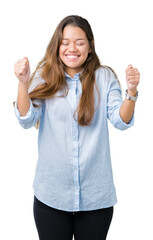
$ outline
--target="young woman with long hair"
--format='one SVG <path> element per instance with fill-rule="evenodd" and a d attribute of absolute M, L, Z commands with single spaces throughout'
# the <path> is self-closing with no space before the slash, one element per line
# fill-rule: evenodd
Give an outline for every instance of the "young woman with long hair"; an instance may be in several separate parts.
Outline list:
<path fill-rule="evenodd" d="M 29 128 L 35 125 L 39 128 L 38 143 L 39 154 L 35 174 L 33 185 L 34 191 L 34 217 L 40 240 L 72 240 L 74 234 L 75 240 L 104 240 L 106 238 L 113 215 L 113 207 L 117 201 L 112 170 L 109 144 L 108 127 L 107 118 L 117 129 L 124 130 L 134 125 L 133 123 L 135 103 L 138 94 L 137 90 L 137 86 L 139 82 L 140 75 L 138 70 L 129 65 L 126 71 L 127 90 L 125 100 L 122 101 L 120 85 L 115 72 L 109 67 L 101 65 L 95 50 L 94 38 L 91 27 L 87 20 L 79 16 L 73 15 L 65 18 L 58 25 L 49 43 L 44 57 L 38 64 L 34 73 L 30 76 L 30 70 L 28 58 L 26 57 L 17 61 L 14 67 L 15 74 L 19 80 L 17 101 L 15 103 L 15 113 L 22 127 Z"/>

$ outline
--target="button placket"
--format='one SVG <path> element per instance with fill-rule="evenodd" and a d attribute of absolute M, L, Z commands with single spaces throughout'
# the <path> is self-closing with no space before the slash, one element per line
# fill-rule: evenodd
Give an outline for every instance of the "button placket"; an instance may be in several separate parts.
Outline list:
<path fill-rule="evenodd" d="M 73 117 L 72 124 L 72 132 L 73 150 L 73 164 L 74 181 L 74 210 L 76 211 L 80 210 L 79 209 L 80 201 L 79 203 L 80 195 L 80 189 L 79 172 L 79 147 L 78 136 L 78 123 Z M 78 81 L 75 81 L 75 105 L 73 110 L 73 114 L 78 104 L 77 92 L 78 88 Z M 76 113 L 76 117 L 77 119 L 77 115 Z"/>

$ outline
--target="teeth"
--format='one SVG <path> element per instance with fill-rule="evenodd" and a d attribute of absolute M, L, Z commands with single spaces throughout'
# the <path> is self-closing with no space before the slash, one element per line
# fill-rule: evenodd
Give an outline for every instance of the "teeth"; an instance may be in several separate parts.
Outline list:
<path fill-rule="evenodd" d="M 67 55 L 68 58 L 78 58 L 78 56 L 74 55 Z"/>

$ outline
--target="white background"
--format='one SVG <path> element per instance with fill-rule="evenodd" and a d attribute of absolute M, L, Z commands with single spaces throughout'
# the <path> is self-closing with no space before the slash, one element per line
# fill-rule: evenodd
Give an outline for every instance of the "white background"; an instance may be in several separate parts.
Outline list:
<path fill-rule="evenodd" d="M 139 85 L 139 99 L 136 105 L 135 116 L 135 126 L 127 131 L 120 131 L 115 129 L 110 125 L 109 131 L 110 135 L 112 161 L 114 174 L 114 178 L 117 191 L 118 203 L 115 207 L 114 215 L 107 239 L 110 240 L 153 240 L 152 218 L 153 212 L 153 154 L 152 137 L 153 133 L 152 120 L 152 108 L 153 76 L 152 72 L 153 56 L 153 36 L 152 32 L 153 26 L 152 2 L 148 0 L 143 1 L 139 0 L 107 0 L 81 1 L 83 0 L 72 1 L 68 0 L 60 1 L 38 1 L 7 0 L 0 5 L 0 65 L 1 69 L 0 98 L 0 106 L 1 110 L 0 125 L 1 147 L 0 156 L 0 239 L 6 240 L 10 239 L 23 240 L 31 239 L 38 240 L 37 232 L 35 226 L 33 216 L 33 192 L 32 185 L 37 158 L 37 137 L 38 131 L 33 128 L 26 130 L 21 128 L 14 114 L 14 109 L 12 103 L 16 98 L 17 92 L 18 81 L 13 72 L 14 64 L 17 60 L 26 56 L 28 57 L 31 65 L 31 72 L 35 69 L 36 65 L 43 57 L 49 41 L 58 23 L 67 15 L 76 14 L 85 17 L 91 25 L 94 33 L 97 53 L 103 64 L 111 66 L 117 73 L 121 83 L 123 91 L 123 98 L 126 87 L 125 74 L 126 67 L 130 64 L 138 68 L 141 74 L 141 81 Z"/>

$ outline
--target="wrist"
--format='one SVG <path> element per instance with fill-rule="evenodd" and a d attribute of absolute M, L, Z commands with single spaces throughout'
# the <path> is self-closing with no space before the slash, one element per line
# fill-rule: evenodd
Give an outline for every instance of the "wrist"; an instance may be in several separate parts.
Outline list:
<path fill-rule="evenodd" d="M 23 82 L 19 81 L 18 86 L 20 88 L 24 88 L 28 89 L 28 82 Z"/>
<path fill-rule="evenodd" d="M 136 96 L 138 91 L 137 92 L 137 88 L 132 90 L 128 89 L 127 90 L 128 95 L 135 97 Z"/>
<path fill-rule="evenodd" d="M 137 101 L 138 96 L 138 92 L 137 89 L 134 93 L 134 91 L 130 91 L 127 89 L 125 93 L 126 94 L 126 98 L 129 100 L 133 101 Z"/>

